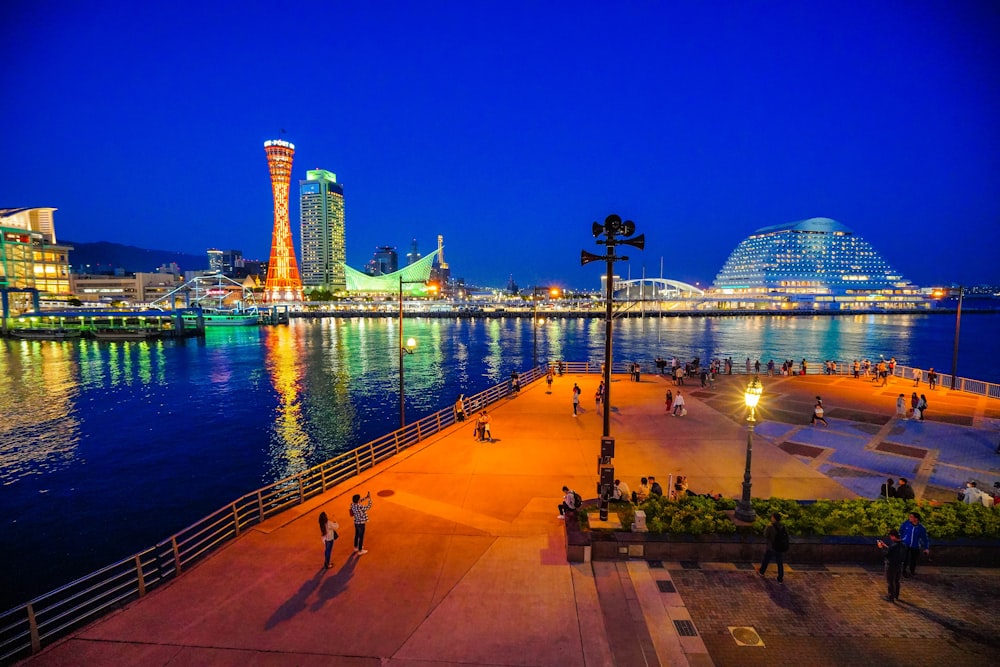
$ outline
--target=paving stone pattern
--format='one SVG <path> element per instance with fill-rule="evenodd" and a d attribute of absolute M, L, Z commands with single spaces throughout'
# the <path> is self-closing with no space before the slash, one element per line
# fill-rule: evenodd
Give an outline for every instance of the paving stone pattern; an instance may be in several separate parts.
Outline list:
<path fill-rule="evenodd" d="M 1000 644 L 995 609 L 1000 596 L 1000 571 L 975 569 L 918 568 L 917 576 L 902 581 L 900 603 L 887 603 L 882 567 L 832 567 L 826 571 L 809 571 L 787 565 L 784 585 L 776 583 L 773 563 L 765 580 L 753 569 L 694 569 L 675 563 L 666 566 L 714 662 L 718 667 L 767 665 L 830 666 L 856 665 L 913 666 L 924 665 L 996 664 Z M 728 628 L 747 625 L 755 629 L 764 643 L 764 647 L 739 647 Z"/>

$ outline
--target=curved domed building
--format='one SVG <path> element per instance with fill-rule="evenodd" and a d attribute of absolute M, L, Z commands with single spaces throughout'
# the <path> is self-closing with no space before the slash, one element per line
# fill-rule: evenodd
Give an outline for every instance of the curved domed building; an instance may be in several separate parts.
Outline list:
<path fill-rule="evenodd" d="M 839 309 L 905 308 L 924 307 L 928 305 L 918 288 L 903 277 L 867 242 L 843 224 L 828 218 L 812 218 L 803 221 L 760 228 L 740 243 L 729 257 L 713 283 L 712 298 L 723 308 L 800 308 Z"/>

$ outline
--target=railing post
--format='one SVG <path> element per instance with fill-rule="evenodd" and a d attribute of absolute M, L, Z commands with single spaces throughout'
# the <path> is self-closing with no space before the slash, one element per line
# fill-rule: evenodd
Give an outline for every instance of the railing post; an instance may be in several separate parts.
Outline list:
<path fill-rule="evenodd" d="M 182 573 L 182 568 L 181 559 L 177 542 L 176 535 L 171 537 L 171 545 L 174 559 L 175 563 L 175 571 L 178 576 Z"/>
<path fill-rule="evenodd" d="M 417 442 L 419 442 L 423 439 L 422 432 L 422 424 L 419 422 L 416 423 L 417 437 Z"/>
<path fill-rule="evenodd" d="M 143 569 L 140 555 L 138 553 L 135 557 L 135 565 L 137 574 L 138 590 L 139 596 L 143 597 L 146 593 Z"/>
<path fill-rule="evenodd" d="M 361 470 L 360 463 L 359 450 L 355 448 L 354 452 L 355 464 L 355 475 L 359 475 Z"/>
<path fill-rule="evenodd" d="M 395 453 L 399 454 L 400 450 L 400 437 L 401 429 L 394 432 L 394 443 Z M 374 452 L 372 455 L 373 464 L 374 466 Z"/>
<path fill-rule="evenodd" d="M 299 490 L 299 504 L 302 504 L 304 501 L 304 485 L 302 477 L 302 473 L 300 473 L 297 478 Z"/>
<path fill-rule="evenodd" d="M 235 531 L 235 535 L 237 538 L 240 534 L 240 526 L 239 515 L 236 502 L 235 501 L 232 505 L 233 520 Z"/>
<path fill-rule="evenodd" d="M 28 617 L 29 629 L 30 633 L 32 654 L 36 654 L 41 651 L 40 639 L 37 622 L 32 603 L 27 603 L 26 608 Z"/>
<path fill-rule="evenodd" d="M 327 489 L 327 470 L 325 464 L 321 464 L 320 470 L 321 482 L 321 488 L 324 493 Z"/>
<path fill-rule="evenodd" d="M 258 508 L 258 513 L 259 511 L 258 519 L 259 523 L 264 521 L 264 513 L 263 498 L 262 493 L 259 488 L 257 492 Z"/>

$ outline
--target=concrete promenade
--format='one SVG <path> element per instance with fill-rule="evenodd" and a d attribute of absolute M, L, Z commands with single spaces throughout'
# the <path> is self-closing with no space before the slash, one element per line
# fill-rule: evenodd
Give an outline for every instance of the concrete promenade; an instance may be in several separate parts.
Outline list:
<path fill-rule="evenodd" d="M 602 665 L 929 665 L 996 660 L 995 606 L 1000 597 L 1000 571 L 952 568 L 933 560 L 920 566 L 917 578 L 904 580 L 900 605 L 887 604 L 877 552 L 868 563 L 797 567 L 792 552 L 784 586 L 757 576 L 750 563 L 566 563 L 563 523 L 555 517 L 563 483 L 593 498 L 602 419 L 593 401 L 598 376 L 557 376 L 551 395 L 542 380 L 490 409 L 495 443 L 475 442 L 470 422 L 451 428 L 333 490 L 256 527 L 167 586 L 89 626 L 26 662 L 37 665 L 323 665 L 412 667 Z M 953 498 L 958 482 L 973 476 L 987 487 L 1000 478 L 1000 401 L 919 387 L 931 404 L 924 423 L 893 419 L 896 394 L 912 392 L 911 382 L 895 377 L 886 388 L 859 379 L 820 376 L 765 378 L 753 455 L 753 495 L 808 499 L 874 496 L 886 475 L 910 477 L 919 496 Z M 687 474 L 693 491 L 739 495 L 745 462 L 744 375 L 722 376 L 713 389 L 686 386 L 687 417 L 665 415 L 664 392 L 678 387 L 660 377 L 646 375 L 639 384 L 615 375 L 613 386 L 612 434 L 617 440 L 616 474 L 635 488 L 640 476 Z M 373 501 L 363 557 L 351 553 L 352 526 L 347 510 L 351 494 L 372 491 Z M 322 569 L 322 545 L 316 519 L 324 510 L 342 524 L 331 570 Z M 823 395 L 829 428 L 808 426 L 814 396 Z M 749 626 L 758 640 L 763 646 L 740 646 L 730 628 Z M 581 415 L 572 416 L 571 387 L 582 387 Z"/>

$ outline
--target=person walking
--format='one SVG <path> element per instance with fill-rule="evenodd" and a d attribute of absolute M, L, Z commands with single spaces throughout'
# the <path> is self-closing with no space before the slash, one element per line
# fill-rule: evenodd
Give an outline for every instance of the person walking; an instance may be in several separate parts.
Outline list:
<path fill-rule="evenodd" d="M 887 584 L 887 590 L 886 601 L 893 602 L 899 599 L 900 585 L 900 580 L 905 559 L 905 547 L 901 541 L 899 531 L 891 528 L 888 535 L 889 542 L 887 543 L 880 539 L 876 541 L 877 546 L 884 555 L 885 571 L 885 576 Z"/>
<path fill-rule="evenodd" d="M 673 409 L 672 416 L 685 416 L 687 412 L 685 406 L 685 400 L 680 390 L 678 390 L 673 402 Z"/>
<path fill-rule="evenodd" d="M 669 413 L 671 411 L 674 398 L 672 391 L 668 389 L 666 393 L 665 400 L 665 412 Z"/>
<path fill-rule="evenodd" d="M 778 513 L 772 513 L 770 517 L 770 523 L 765 530 L 764 535 L 766 542 L 766 547 L 763 559 L 758 572 L 760 576 L 764 577 L 769 564 L 773 557 L 777 565 L 777 582 L 782 584 L 784 575 L 783 558 L 790 545 L 790 538 L 786 527 L 782 524 Z"/>
<path fill-rule="evenodd" d="M 917 411 L 919 403 L 919 398 L 916 393 L 912 391 L 910 399 L 910 419 L 919 418 Z"/>
<path fill-rule="evenodd" d="M 896 417 L 899 419 L 905 419 L 907 415 L 906 402 L 904 393 L 900 393 L 897 398 L 896 405 Z"/>
<path fill-rule="evenodd" d="M 337 532 L 339 528 L 339 523 L 335 521 L 329 520 L 325 512 L 321 512 L 319 516 L 319 526 L 324 544 L 324 569 L 329 569 L 331 566 L 330 561 L 333 547 L 335 541 L 339 536 Z"/>
<path fill-rule="evenodd" d="M 578 409 L 581 391 L 577 383 L 574 383 L 573 390 L 573 416 L 576 417 L 578 413 Z"/>
<path fill-rule="evenodd" d="M 364 547 L 364 540 L 367 522 L 369 521 L 368 512 L 372 506 L 371 494 L 370 490 L 365 497 L 366 502 L 362 502 L 362 498 L 359 493 L 353 495 L 349 511 L 353 519 L 355 528 L 354 541 L 354 552 L 361 556 L 369 552 Z"/>
<path fill-rule="evenodd" d="M 914 576 L 918 558 L 922 550 L 924 555 L 929 555 L 929 538 L 926 528 L 921 522 L 921 518 L 919 512 L 911 512 L 908 517 L 902 524 L 899 530 L 901 542 L 906 546 L 906 559 L 903 564 L 902 573 L 904 577 Z"/>
<path fill-rule="evenodd" d="M 547 393 L 550 394 L 552 393 L 553 376 L 553 372 L 551 366 L 548 370 L 546 375 Z"/>
<path fill-rule="evenodd" d="M 811 423 L 814 427 L 817 421 L 823 422 L 824 426 L 829 426 L 824 416 L 824 410 L 821 397 L 817 395 L 812 417 Z"/>
<path fill-rule="evenodd" d="M 482 439 L 491 443 L 493 442 L 491 431 L 491 418 L 487 411 L 484 410 L 480 416 L 480 420 L 482 431 Z"/>
<path fill-rule="evenodd" d="M 595 394 L 596 409 L 599 414 L 601 411 L 602 402 L 604 397 L 604 383 L 602 380 Z"/>
<path fill-rule="evenodd" d="M 934 370 L 932 366 L 928 372 L 928 385 L 931 390 L 936 390 L 937 380 L 938 374 Z"/>
<path fill-rule="evenodd" d="M 922 371 L 918 368 L 913 368 L 911 374 L 912 378 L 914 382 L 913 387 L 919 386 L 922 376 Z"/>

